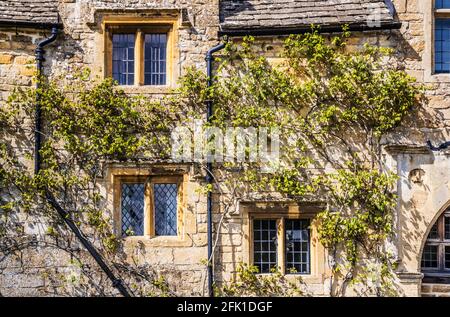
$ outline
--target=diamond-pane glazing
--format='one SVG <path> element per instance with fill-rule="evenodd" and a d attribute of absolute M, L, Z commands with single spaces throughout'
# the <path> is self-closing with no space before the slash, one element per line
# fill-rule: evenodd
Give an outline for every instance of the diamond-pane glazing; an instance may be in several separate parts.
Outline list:
<path fill-rule="evenodd" d="M 177 184 L 154 184 L 155 224 L 155 234 L 158 236 L 177 236 L 177 194 L 178 188 Z"/>
<path fill-rule="evenodd" d="M 144 197 L 145 185 L 142 183 L 123 183 L 122 186 L 121 209 L 122 232 L 122 236 L 138 236 L 144 234 Z"/>

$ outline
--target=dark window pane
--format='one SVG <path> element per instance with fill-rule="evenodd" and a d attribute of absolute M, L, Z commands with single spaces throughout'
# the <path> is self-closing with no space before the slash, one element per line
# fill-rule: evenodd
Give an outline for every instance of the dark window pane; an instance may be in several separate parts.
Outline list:
<path fill-rule="evenodd" d="M 438 226 L 436 222 L 432 227 L 428 236 L 429 241 L 430 240 L 434 240 L 439 239 Z"/>
<path fill-rule="evenodd" d="M 306 274 L 310 272 L 310 234 L 309 228 L 310 222 L 306 219 L 299 220 L 285 220 L 286 240 L 286 273 L 293 272 Z"/>
<path fill-rule="evenodd" d="M 158 236 L 177 236 L 177 194 L 178 188 L 177 184 L 154 184 L 154 192 L 155 214 L 155 234 Z"/>
<path fill-rule="evenodd" d="M 145 34 L 144 57 L 144 85 L 166 85 L 166 66 L 167 44 L 167 34 Z"/>
<path fill-rule="evenodd" d="M 446 217 L 444 218 L 445 234 L 445 240 L 450 239 L 450 217 Z"/>
<path fill-rule="evenodd" d="M 425 245 L 422 258 L 421 264 L 422 268 L 438 268 L 438 246 L 436 245 Z"/>
<path fill-rule="evenodd" d="M 135 34 L 113 34 L 113 53 L 112 60 L 113 78 L 121 85 L 134 85 L 134 56 Z"/>
<path fill-rule="evenodd" d="M 450 8 L 450 0 L 435 0 L 435 8 L 437 9 Z"/>
<path fill-rule="evenodd" d="M 145 187 L 143 183 L 137 183 L 135 184 L 122 184 L 121 201 L 121 212 L 122 232 L 122 236 L 144 235 L 144 187 Z"/>
<path fill-rule="evenodd" d="M 277 249 L 276 220 L 263 220 L 257 219 L 253 221 L 254 253 L 254 264 L 258 269 L 260 273 L 270 273 L 272 269 L 276 268 L 277 264 Z"/>
<path fill-rule="evenodd" d="M 435 22 L 435 73 L 450 73 L 450 19 L 436 19 Z M 441 5 L 441 8 L 448 4 L 446 0 L 441 0 L 440 4 L 436 2 L 436 5 Z"/>
<path fill-rule="evenodd" d="M 445 246 L 445 267 L 446 269 L 450 269 L 450 246 Z"/>

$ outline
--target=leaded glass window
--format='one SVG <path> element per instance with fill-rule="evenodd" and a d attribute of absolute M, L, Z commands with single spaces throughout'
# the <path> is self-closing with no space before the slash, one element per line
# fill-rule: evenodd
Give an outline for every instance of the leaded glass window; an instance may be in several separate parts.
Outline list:
<path fill-rule="evenodd" d="M 450 246 L 445 246 L 445 267 L 446 269 L 450 269 Z"/>
<path fill-rule="evenodd" d="M 275 270 L 279 270 L 284 273 L 311 274 L 310 241 L 310 219 L 291 219 L 287 218 L 269 219 L 253 219 L 253 265 L 258 269 L 259 273 L 270 273 Z"/>
<path fill-rule="evenodd" d="M 277 231 L 276 220 L 268 220 L 256 219 L 253 221 L 254 255 L 254 264 L 258 269 L 260 273 L 269 273 L 277 267 Z"/>
<path fill-rule="evenodd" d="M 121 191 L 121 216 L 122 232 L 122 236 L 139 236 L 144 234 L 144 195 L 145 185 L 142 183 L 123 183 Z"/>
<path fill-rule="evenodd" d="M 178 188 L 177 184 L 154 184 L 154 190 L 153 188 L 154 198 L 155 220 L 155 234 L 158 236 L 177 236 L 177 196 Z"/>
<path fill-rule="evenodd" d="M 122 237 L 135 236 L 145 236 L 149 237 L 162 236 L 177 236 L 180 229 L 178 219 L 180 206 L 178 206 L 179 194 L 182 190 L 182 175 L 178 176 L 174 175 L 166 176 L 159 175 L 155 176 L 149 175 L 130 176 L 118 176 L 118 182 L 114 187 L 114 201 L 115 206 L 120 206 L 120 225 L 116 225 L 116 230 L 119 231 Z"/>
<path fill-rule="evenodd" d="M 438 225 L 436 222 L 432 227 L 428 236 L 428 240 L 435 240 L 439 239 Z"/>
<path fill-rule="evenodd" d="M 445 238 L 446 240 L 450 240 L 450 216 L 446 216 L 445 218 L 444 216 L 444 228 Z"/>
<path fill-rule="evenodd" d="M 422 267 L 425 268 L 438 268 L 438 246 L 436 245 L 426 245 L 423 252 L 422 261 Z"/>
<path fill-rule="evenodd" d="M 436 19 L 435 22 L 435 73 L 450 73 L 450 19 Z"/>
<path fill-rule="evenodd" d="M 422 256 L 421 265 L 425 273 L 425 278 L 429 273 L 432 275 L 436 273 L 443 273 L 450 274 L 450 210 L 447 210 L 436 220 L 431 229 L 424 247 Z"/>
<path fill-rule="evenodd" d="M 165 86 L 172 83 L 173 66 L 174 56 L 177 56 L 176 39 L 173 30 L 173 24 L 169 23 L 167 24 L 143 25 L 109 25 L 106 29 L 107 36 L 105 49 L 106 59 L 105 67 L 106 75 L 117 81 L 119 85 L 148 86 Z"/>
<path fill-rule="evenodd" d="M 115 80 L 121 85 L 134 85 L 135 69 L 135 34 L 113 34 L 112 41 L 113 50 L 112 59 L 112 75 Z"/>
<path fill-rule="evenodd" d="M 166 80 L 167 42 L 167 34 L 146 34 L 144 43 L 145 47 L 144 52 L 144 85 L 166 85 Z"/>
<path fill-rule="evenodd" d="M 309 220 L 305 219 L 287 219 L 285 222 L 286 263 L 286 268 L 287 272 L 298 273 L 310 273 L 310 251 L 309 249 L 310 245 Z"/>

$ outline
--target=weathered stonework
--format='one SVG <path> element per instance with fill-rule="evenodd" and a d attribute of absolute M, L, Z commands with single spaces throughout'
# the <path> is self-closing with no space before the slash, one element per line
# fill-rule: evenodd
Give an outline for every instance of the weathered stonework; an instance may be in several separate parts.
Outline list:
<path fill-rule="evenodd" d="M 396 171 L 400 178 L 397 185 L 399 200 L 396 218 L 397 234 L 395 244 L 398 260 L 398 280 L 404 296 L 450 296 L 449 286 L 434 284 L 423 284 L 420 261 L 425 240 L 434 222 L 442 212 L 450 206 L 450 157 L 447 152 L 430 152 L 425 145 L 428 139 L 436 145 L 449 139 L 448 127 L 450 123 L 450 75 L 432 75 L 433 19 L 432 0 L 394 0 L 396 19 L 402 23 L 401 30 L 366 32 L 355 32 L 349 42 L 348 50 L 356 50 L 366 43 L 396 48 L 399 63 L 420 82 L 430 84 L 427 93 L 430 102 L 411 121 L 408 129 L 400 130 L 383 141 L 385 145 L 386 168 Z M 105 18 L 117 17 L 149 20 L 161 15 L 177 20 L 175 77 L 183 73 L 185 67 L 191 64 L 203 69 L 206 50 L 217 44 L 220 21 L 219 0 L 166 0 L 150 1 L 139 0 L 95 1 L 67 0 L 59 2 L 58 9 L 60 20 L 64 27 L 55 45 L 46 48 L 45 73 L 50 77 L 69 72 L 79 67 L 88 67 L 102 79 L 105 74 L 104 54 Z M 196 191 L 202 182 L 191 169 L 186 175 L 186 184 L 183 240 L 176 241 L 144 239 L 126 242 L 123 253 L 129 260 L 149 267 L 165 277 L 178 295 L 206 296 L 206 269 L 202 263 L 207 257 L 206 195 Z M 93 278 L 108 285 L 106 278 L 74 238 L 72 244 L 73 254 L 60 250 L 51 240 L 45 238 L 47 227 L 31 217 L 19 213 L 17 223 L 31 238 L 36 235 L 44 238 L 39 244 L 0 263 L 0 294 L 5 296 L 98 295 L 96 289 L 83 289 L 82 283 L 69 281 L 82 275 L 73 260 L 78 257 L 88 264 Z M 31 86 L 35 71 L 34 50 L 38 41 L 48 35 L 48 30 L 6 27 L 0 27 L 0 104 L 4 103 L 14 88 Z M 222 227 L 218 227 L 223 211 L 218 206 L 216 197 L 213 217 L 215 230 L 219 235 L 214 258 L 216 282 L 230 280 L 241 261 L 248 262 L 250 252 L 248 207 L 243 204 L 238 211 L 225 217 Z M 313 267 L 311 275 L 303 277 L 309 292 L 318 296 L 327 296 L 330 292 L 326 250 L 318 243 L 316 234 L 313 229 Z M 280 61 L 279 53 L 282 37 L 265 37 L 259 40 L 261 51 L 275 63 Z M 156 98 L 167 93 L 168 89 L 147 87 L 126 87 L 128 93 L 143 93 Z M 111 214 L 107 215 L 112 223 L 114 204 L 111 195 L 111 180 L 106 176 L 101 182 Z M 240 16 L 227 20 L 234 28 Z M 110 294 L 116 294 L 116 290 L 109 288 Z M 389 18 L 385 9 L 382 17 Z M 331 21 L 329 15 L 324 21 Z"/>

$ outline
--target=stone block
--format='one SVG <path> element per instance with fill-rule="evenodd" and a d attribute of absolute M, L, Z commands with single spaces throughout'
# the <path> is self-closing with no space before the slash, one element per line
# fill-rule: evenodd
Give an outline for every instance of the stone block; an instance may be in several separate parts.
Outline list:
<path fill-rule="evenodd" d="M 35 63 L 35 61 L 34 57 L 26 56 L 18 56 L 14 59 L 14 63 L 17 64 L 22 65 L 31 64 Z"/>
<path fill-rule="evenodd" d="M 20 65 L 18 69 L 19 69 L 19 74 L 23 76 L 31 77 L 35 75 L 36 73 L 36 68 L 32 66 L 28 65 Z"/>
<path fill-rule="evenodd" d="M 195 234 L 191 236 L 194 244 L 194 246 L 199 247 L 206 246 L 207 244 L 207 235 L 205 234 Z"/>
<path fill-rule="evenodd" d="M 0 54 L 0 64 L 11 64 L 13 62 L 14 56 L 10 54 Z"/>
<path fill-rule="evenodd" d="M 432 287 L 433 294 L 434 293 L 448 293 L 450 296 L 450 285 L 440 284 L 434 284 Z"/>
<path fill-rule="evenodd" d="M 190 248 L 175 248 L 173 253 L 174 255 L 174 263 L 177 264 L 197 264 L 201 262 L 203 260 L 207 259 L 207 248 L 203 247 L 194 247 Z"/>
<path fill-rule="evenodd" d="M 406 12 L 406 6 L 407 0 L 394 0 L 393 2 L 397 12 L 399 13 L 403 13 Z"/>

